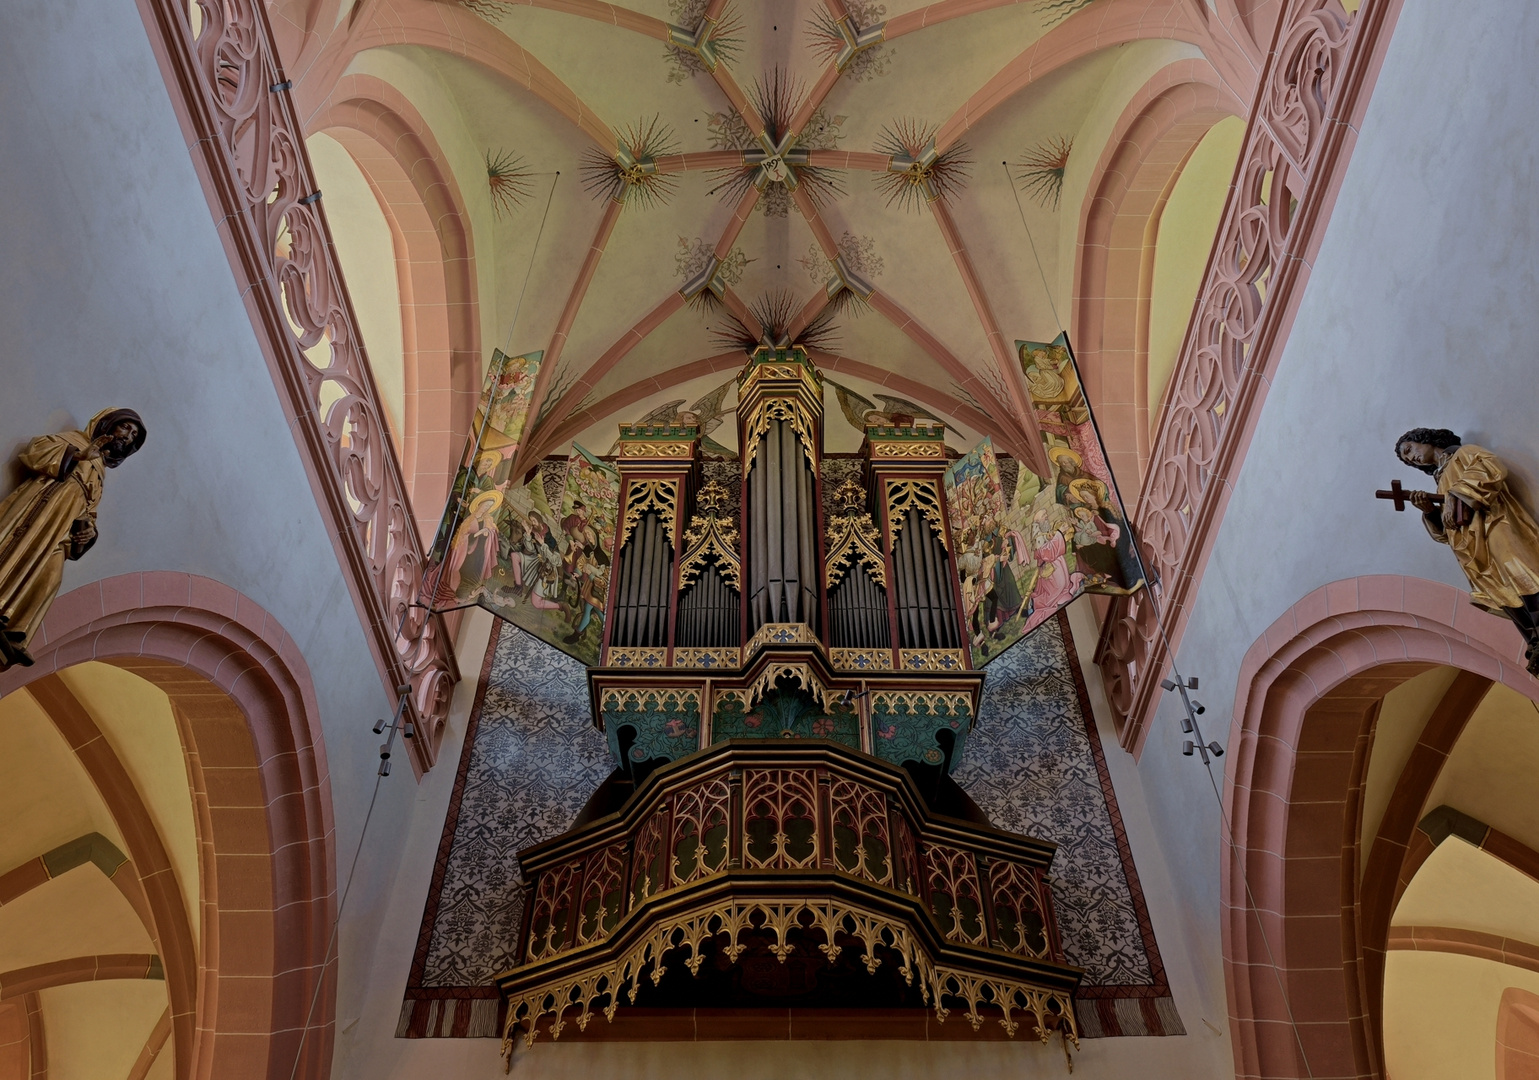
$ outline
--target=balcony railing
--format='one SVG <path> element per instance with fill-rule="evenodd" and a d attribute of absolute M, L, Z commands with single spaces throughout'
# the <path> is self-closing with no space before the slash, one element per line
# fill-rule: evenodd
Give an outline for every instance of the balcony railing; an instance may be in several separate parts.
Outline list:
<path fill-rule="evenodd" d="M 558 1038 L 569 1022 L 584 1030 L 597 1010 L 611 1020 L 621 1002 L 655 1005 L 764 1003 L 764 992 L 780 1002 L 847 1008 L 933 1007 L 939 1021 L 961 1008 L 975 1030 L 992 1017 L 1013 1037 L 1023 1024 L 1045 1042 L 1054 1031 L 1078 1045 L 1071 998 L 1082 973 L 1063 961 L 1047 877 L 1055 845 L 930 812 L 908 771 L 833 742 L 733 740 L 673 763 L 652 774 L 618 811 L 519 854 L 529 891 L 515 967 L 496 979 L 508 1002 L 504 1054 L 519 1031 L 530 1044 L 543 1029 Z"/>

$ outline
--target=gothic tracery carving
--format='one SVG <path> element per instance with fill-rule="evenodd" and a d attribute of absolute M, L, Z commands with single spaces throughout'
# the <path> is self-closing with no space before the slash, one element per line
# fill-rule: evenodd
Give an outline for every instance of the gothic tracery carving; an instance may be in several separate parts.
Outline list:
<path fill-rule="evenodd" d="M 442 735 L 457 669 L 443 619 L 418 605 L 423 596 L 424 554 L 372 374 L 368 366 L 303 141 L 303 130 L 287 93 L 262 5 L 197 1 L 197 19 L 189 23 L 186 10 L 156 8 L 172 63 L 199 81 L 202 101 L 189 103 L 198 146 L 217 193 L 216 217 L 230 222 L 228 242 L 235 248 L 259 337 L 268 349 L 280 397 L 340 543 L 342 559 L 386 686 L 410 685 L 409 705 L 420 736 L 410 742 L 419 768 L 431 767 Z"/>
<path fill-rule="evenodd" d="M 1336 0 L 1290 0 L 1281 16 L 1276 45 L 1259 83 L 1250 125 L 1193 319 L 1171 381 L 1134 519 L 1153 588 L 1113 600 L 1096 657 L 1126 745 L 1136 744 L 1162 674 L 1167 649 L 1152 606 L 1160 603 L 1172 642 L 1178 642 L 1210 532 L 1222 515 L 1228 481 L 1236 475 L 1268 377 L 1279 360 L 1303 266 L 1323 232 L 1324 212 L 1347 159 L 1342 150 L 1351 116 L 1366 92 L 1367 74 L 1383 33 L 1382 3 L 1368 0 L 1350 17 Z"/>

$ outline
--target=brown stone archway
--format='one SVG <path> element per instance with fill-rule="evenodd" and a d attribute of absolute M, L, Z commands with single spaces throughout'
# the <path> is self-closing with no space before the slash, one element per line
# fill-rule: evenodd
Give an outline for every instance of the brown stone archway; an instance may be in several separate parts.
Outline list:
<path fill-rule="evenodd" d="M 1232 723 L 1224 799 L 1234 841 L 1222 851 L 1221 922 L 1237 1077 L 1381 1077 L 1383 955 L 1395 900 L 1420 857 L 1413 834 L 1417 814 L 1447 753 L 1488 688 L 1498 681 L 1533 699 L 1539 690 L 1523 669 L 1521 638 L 1510 624 L 1475 610 L 1461 590 L 1421 579 L 1384 575 L 1333 582 L 1302 599 L 1256 641 L 1242 665 Z M 1435 664 L 1462 669 L 1427 723 L 1397 784 L 1359 882 L 1363 854 L 1358 848 L 1360 801 L 1378 706 L 1389 689 Z"/>
<path fill-rule="evenodd" d="M 177 1077 L 195 1080 L 328 1076 L 332 1053 L 336 966 L 324 963 L 335 907 L 334 842 L 329 781 L 314 690 L 302 653 L 271 615 L 236 591 L 212 580 L 182 573 L 142 573 L 108 578 L 59 597 L 33 644 L 34 666 L 0 674 L 0 695 L 25 686 L 60 728 L 120 824 L 145 893 L 171 999 L 171 1036 Z M 94 722 L 55 673 L 90 659 L 113 664 L 158 685 L 170 698 L 186 753 L 199 839 L 201 955 L 193 941 L 161 841 L 124 770 L 102 738 L 91 738 Z M 323 982 L 297 1071 L 293 1070 L 318 980 Z"/>

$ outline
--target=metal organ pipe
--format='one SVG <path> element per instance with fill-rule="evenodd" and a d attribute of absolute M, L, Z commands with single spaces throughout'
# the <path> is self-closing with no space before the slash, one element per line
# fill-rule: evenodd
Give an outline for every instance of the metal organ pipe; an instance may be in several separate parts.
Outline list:
<path fill-rule="evenodd" d="M 748 479 L 750 633 L 770 622 L 800 622 L 816 626 L 819 603 L 814 479 L 806 460 L 800 437 L 789 421 L 771 420 L 757 448 Z"/>
<path fill-rule="evenodd" d="M 800 621 L 814 624 L 819 605 L 817 584 L 821 576 L 818 566 L 817 551 L 817 520 L 814 510 L 813 478 L 810 470 L 803 462 L 794 432 L 787 426 L 786 433 L 789 438 L 791 452 L 796 455 L 795 468 L 798 520 L 799 565 L 800 571 L 797 578 L 799 597 Z"/>
<path fill-rule="evenodd" d="M 637 524 L 621 553 L 616 625 L 611 645 L 621 647 L 665 647 L 673 551 L 657 511 L 648 511 Z"/>
<path fill-rule="evenodd" d="M 927 640 L 932 643 L 931 647 L 940 647 L 939 606 L 940 601 L 938 585 L 937 562 L 932 543 L 927 542 L 932 537 L 926 524 L 924 534 L 915 537 L 915 546 L 920 557 L 919 566 L 924 602 L 923 609 Z"/>
<path fill-rule="evenodd" d="M 939 539 L 919 511 L 910 508 L 905 517 L 894 555 L 898 589 L 895 599 L 900 618 L 900 648 L 959 648 L 961 640 L 950 577 L 949 561 Z"/>
<path fill-rule="evenodd" d="M 616 628 L 612 636 L 614 644 L 627 644 L 635 637 L 636 596 L 639 587 L 636 569 L 638 558 L 634 535 L 627 542 L 621 553 L 620 564 L 619 598 L 617 608 Z"/>
<path fill-rule="evenodd" d="M 849 569 L 830 595 L 830 608 L 834 623 L 830 643 L 837 648 L 891 649 L 885 595 L 876 584 L 863 564 L 858 563 Z"/>
<path fill-rule="evenodd" d="M 680 598 L 677 645 L 685 647 L 737 646 L 739 601 L 736 591 L 728 585 L 717 564 L 713 562 L 706 565 Z"/>

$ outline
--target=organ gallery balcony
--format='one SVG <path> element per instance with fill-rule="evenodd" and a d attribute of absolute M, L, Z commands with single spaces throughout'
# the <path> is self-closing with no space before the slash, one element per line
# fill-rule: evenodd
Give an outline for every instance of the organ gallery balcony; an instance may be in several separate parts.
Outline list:
<path fill-rule="evenodd" d="M 622 1008 L 678 1010 L 706 1007 L 839 1009 L 838 1017 L 915 1017 L 928 1007 L 939 1021 L 967 1022 L 973 1032 L 994 1023 L 1007 1035 L 1078 1042 L 1071 999 L 1082 972 L 1064 962 L 1047 882 L 1055 845 L 932 811 L 912 772 L 830 739 L 731 739 L 657 768 L 611 813 L 583 821 L 566 833 L 519 853 L 528 892 L 514 967 L 496 978 L 508 1004 L 503 1053 L 511 1056 L 514 1039 L 587 1031 L 599 1012 L 611 1021 Z"/>

